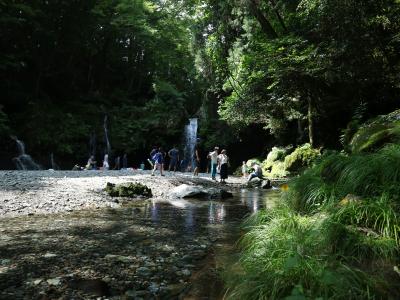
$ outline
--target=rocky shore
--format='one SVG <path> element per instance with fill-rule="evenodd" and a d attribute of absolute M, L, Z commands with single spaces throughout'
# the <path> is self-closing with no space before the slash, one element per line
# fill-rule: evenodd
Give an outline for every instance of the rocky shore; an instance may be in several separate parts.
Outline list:
<path fill-rule="evenodd" d="M 174 200 L 165 201 L 171 190 L 183 184 L 210 188 L 221 188 L 220 184 L 211 181 L 206 174 L 193 179 L 189 174 L 168 174 L 164 177 L 151 175 L 145 171 L 111 171 L 107 172 L 87 171 L 37 171 L 31 172 L 1 171 L 0 179 L 0 299 L 205 299 L 220 299 L 223 295 L 223 287 L 219 279 L 215 255 L 219 250 L 235 244 L 238 225 L 249 210 L 244 198 L 236 198 L 226 201 L 191 200 L 189 206 L 181 207 L 172 204 Z M 139 182 L 152 188 L 153 200 L 133 200 L 127 205 L 121 205 L 120 200 L 108 196 L 104 190 L 107 182 L 118 183 Z M 238 191 L 243 183 L 241 178 L 231 178 L 227 184 L 221 187 L 226 190 Z M 254 194 L 245 199 L 254 200 Z"/>
<path fill-rule="evenodd" d="M 6 171 L 0 171 L 0 218 L 22 215 L 41 214 L 68 212 L 88 208 L 119 207 L 118 200 L 107 195 L 104 191 L 107 182 L 116 183 L 139 182 L 151 188 L 154 199 L 164 199 L 172 188 L 184 183 L 193 185 L 197 184 L 209 187 L 221 187 L 225 189 L 236 189 L 243 184 L 243 178 L 231 177 L 228 185 L 221 185 L 211 180 L 206 173 L 194 178 L 188 173 L 173 173 L 166 172 L 166 176 L 151 176 L 150 171 L 132 170 L 124 171 Z"/>

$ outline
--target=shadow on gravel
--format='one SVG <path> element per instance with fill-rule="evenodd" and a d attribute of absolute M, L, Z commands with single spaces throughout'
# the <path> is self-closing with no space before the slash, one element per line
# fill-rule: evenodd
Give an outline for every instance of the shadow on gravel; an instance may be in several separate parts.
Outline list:
<path fill-rule="evenodd" d="M 52 299 L 65 298 L 86 299 L 94 296 L 123 295 L 129 290 L 150 292 L 153 286 L 159 286 L 153 290 L 154 295 L 164 295 L 166 299 L 172 297 L 171 291 L 164 291 L 159 287 L 162 281 L 167 287 L 182 284 L 188 275 L 178 270 L 192 268 L 193 263 L 204 258 L 207 253 L 208 241 L 207 223 L 203 221 L 208 214 L 207 207 L 198 210 L 188 226 L 187 212 L 167 206 L 157 210 L 151 204 L 144 207 L 118 210 L 86 211 L 63 215 L 20 217 L 0 220 L 0 299 Z"/>

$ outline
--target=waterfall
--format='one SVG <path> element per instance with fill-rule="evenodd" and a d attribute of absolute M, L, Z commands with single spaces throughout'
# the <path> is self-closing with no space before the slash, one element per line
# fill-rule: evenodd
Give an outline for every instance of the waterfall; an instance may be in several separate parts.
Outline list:
<path fill-rule="evenodd" d="M 189 124 L 185 125 L 184 134 L 184 158 L 183 171 L 187 169 L 190 165 L 192 168 L 194 159 L 193 160 L 195 148 L 197 141 L 197 140 L 198 118 L 190 118 L 189 120 Z"/>
<path fill-rule="evenodd" d="M 104 131 L 106 146 L 106 153 L 110 155 L 111 153 L 111 146 L 109 140 L 107 124 L 108 126 L 108 117 L 109 116 L 105 115 L 104 120 Z"/>
<path fill-rule="evenodd" d="M 95 132 L 92 132 L 89 138 L 89 157 L 93 155 L 94 157 L 96 154 L 96 136 Z"/>
<path fill-rule="evenodd" d="M 53 170 L 57 170 L 61 169 L 59 167 L 55 162 L 54 158 L 54 154 L 52 152 L 50 155 L 50 161 L 51 167 Z"/>
<path fill-rule="evenodd" d="M 17 147 L 18 153 L 18 157 L 13 158 L 14 163 L 15 163 L 18 170 L 40 170 L 41 168 L 38 164 L 34 162 L 30 155 L 26 154 L 25 150 L 25 146 L 23 142 L 16 137 L 10 137 L 15 140 Z"/>

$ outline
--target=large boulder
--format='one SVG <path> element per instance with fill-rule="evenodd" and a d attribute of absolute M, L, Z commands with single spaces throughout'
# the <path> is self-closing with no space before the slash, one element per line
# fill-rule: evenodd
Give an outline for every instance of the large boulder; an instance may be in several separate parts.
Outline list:
<path fill-rule="evenodd" d="M 387 115 L 379 116 L 367 122 L 361 126 L 351 139 L 349 147 L 352 153 L 367 152 L 371 152 L 379 149 L 388 143 L 400 143 L 400 110 L 397 110 Z"/>
<path fill-rule="evenodd" d="M 110 196 L 115 197 L 138 198 L 148 198 L 152 197 L 152 192 L 150 188 L 145 185 L 138 183 L 118 184 L 118 185 L 108 182 L 106 186 L 105 190 Z"/>
<path fill-rule="evenodd" d="M 302 170 L 307 167 L 310 167 L 315 160 L 321 155 L 319 149 L 312 148 L 310 144 L 304 144 L 294 150 L 291 154 L 286 156 L 284 162 L 286 171 L 293 172 L 298 172 Z"/>
<path fill-rule="evenodd" d="M 189 198 L 212 199 L 223 199 L 228 198 L 233 196 L 232 193 L 228 192 L 223 189 L 217 188 L 207 188 L 200 186 L 198 186 L 183 184 L 176 187 L 170 191 L 169 196 L 173 198 Z"/>
<path fill-rule="evenodd" d="M 247 183 L 248 188 L 249 187 L 260 187 L 262 183 L 263 180 L 257 177 L 253 178 Z"/>

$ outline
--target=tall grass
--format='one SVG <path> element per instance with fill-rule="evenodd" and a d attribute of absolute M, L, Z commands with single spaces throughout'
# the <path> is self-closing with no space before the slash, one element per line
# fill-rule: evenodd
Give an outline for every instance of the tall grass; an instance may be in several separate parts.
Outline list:
<path fill-rule="evenodd" d="M 290 182 L 289 187 L 282 200 L 282 204 L 272 211 L 260 213 L 248 219 L 243 225 L 246 232 L 240 242 L 242 252 L 239 264 L 241 272 L 227 274 L 228 298 L 237 299 L 314 299 L 319 297 L 325 299 L 375 299 L 400 297 L 400 292 L 394 288 L 397 279 L 393 267 L 400 264 L 400 145 L 390 145 L 375 153 L 347 155 L 335 153 L 323 156 L 315 166 Z"/>
<path fill-rule="evenodd" d="M 399 205 L 400 185 L 400 145 L 391 145 L 382 149 L 378 153 L 362 154 L 358 154 L 347 156 L 337 153 L 326 156 L 315 166 L 311 169 L 307 170 L 303 175 L 292 180 L 287 198 L 288 201 L 294 210 L 303 213 L 310 213 L 319 208 L 320 205 L 329 203 L 332 199 L 338 202 L 347 195 L 351 194 L 366 198 L 379 197 L 384 194 L 390 195 L 391 199 Z"/>
<path fill-rule="evenodd" d="M 329 299 L 368 299 L 368 291 L 374 289 L 374 283 L 368 279 L 367 274 L 359 269 L 351 267 L 336 254 L 332 242 L 341 231 L 341 224 L 333 222 L 328 216 L 321 213 L 310 216 L 304 216 L 294 213 L 286 208 L 281 208 L 273 213 L 262 213 L 245 224 L 252 229 L 241 239 L 242 254 L 240 262 L 242 273 L 226 276 L 229 288 L 228 295 L 230 299 L 281 299 L 291 294 L 296 287 L 300 286 L 304 296 L 311 297 L 317 296 Z"/>

